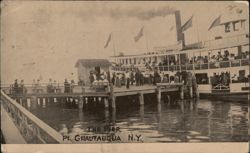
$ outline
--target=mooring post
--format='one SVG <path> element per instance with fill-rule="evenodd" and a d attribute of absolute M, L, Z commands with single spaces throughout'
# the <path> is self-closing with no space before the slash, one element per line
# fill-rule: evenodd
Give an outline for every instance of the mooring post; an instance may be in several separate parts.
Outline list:
<path fill-rule="evenodd" d="M 183 84 L 180 88 L 180 97 L 182 101 L 184 98 L 184 87 Z"/>
<path fill-rule="evenodd" d="M 140 92 L 139 97 L 139 99 L 140 105 L 144 105 L 144 96 L 142 92 Z"/>
<path fill-rule="evenodd" d="M 79 97 L 78 109 L 79 108 L 81 111 L 83 108 L 83 97 Z"/>
<path fill-rule="evenodd" d="M 109 108 L 109 102 L 107 98 L 104 98 L 104 103 L 105 109 L 108 108 Z"/>
<path fill-rule="evenodd" d="M 157 102 L 160 103 L 161 103 L 161 87 L 159 87 L 161 86 L 157 87 Z"/>

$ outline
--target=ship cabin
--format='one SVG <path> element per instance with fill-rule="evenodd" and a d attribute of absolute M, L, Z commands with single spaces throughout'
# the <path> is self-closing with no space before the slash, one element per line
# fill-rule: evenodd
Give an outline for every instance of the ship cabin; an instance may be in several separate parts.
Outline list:
<path fill-rule="evenodd" d="M 88 85 L 92 84 L 90 82 L 89 76 L 90 78 L 90 73 L 100 74 L 101 73 L 105 71 L 105 72 L 109 71 L 111 64 L 107 59 L 80 59 L 76 62 L 75 66 L 77 69 L 78 73 L 78 77 L 80 84 L 84 85 Z"/>

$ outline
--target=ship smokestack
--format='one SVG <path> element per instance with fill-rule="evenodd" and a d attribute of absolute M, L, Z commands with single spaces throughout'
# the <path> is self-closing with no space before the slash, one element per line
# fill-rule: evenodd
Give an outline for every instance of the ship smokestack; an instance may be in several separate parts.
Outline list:
<path fill-rule="evenodd" d="M 181 17 L 179 9 L 178 11 L 175 11 L 175 15 L 176 27 L 177 37 L 177 41 L 182 43 L 182 47 L 183 49 L 185 45 L 184 34 L 183 32 L 182 34 L 181 28 L 182 24 L 181 26 Z"/>

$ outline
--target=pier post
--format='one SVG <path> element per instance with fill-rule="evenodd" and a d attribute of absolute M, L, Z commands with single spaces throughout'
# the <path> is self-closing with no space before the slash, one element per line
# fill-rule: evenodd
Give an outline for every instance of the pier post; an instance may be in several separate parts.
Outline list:
<path fill-rule="evenodd" d="M 140 92 L 139 97 L 139 99 L 140 105 L 144 105 L 144 96 L 142 92 Z"/>
<path fill-rule="evenodd" d="M 143 104 L 140 108 L 139 112 L 140 116 L 142 122 L 144 122 L 144 106 Z"/>
<path fill-rule="evenodd" d="M 33 108 L 37 108 L 37 97 L 35 96 L 31 96 L 29 100 L 30 100 L 31 106 Z M 28 101 L 28 100 L 27 99 L 27 101 Z"/>
<path fill-rule="evenodd" d="M 78 107 L 81 111 L 83 108 L 83 97 L 80 97 L 79 100 Z"/>
<path fill-rule="evenodd" d="M 113 85 L 112 83 L 108 84 L 110 85 L 110 97 L 112 105 L 112 108 L 115 109 L 116 107 L 116 102 L 115 104 L 116 98 L 114 94 L 114 90 Z"/>
<path fill-rule="evenodd" d="M 180 88 L 180 97 L 182 101 L 184 98 L 184 87 L 183 84 Z"/>
<path fill-rule="evenodd" d="M 116 109 L 113 109 L 112 112 L 112 123 L 115 123 L 116 119 Z"/>
<path fill-rule="evenodd" d="M 107 98 L 104 98 L 104 104 L 105 108 L 109 108 L 109 103 Z"/>
<path fill-rule="evenodd" d="M 196 96 L 199 100 L 200 97 L 198 87 L 196 87 Z"/>
<path fill-rule="evenodd" d="M 193 98 L 193 87 L 191 86 L 189 86 L 190 98 Z"/>
<path fill-rule="evenodd" d="M 161 103 L 161 87 L 157 87 L 157 102 L 160 103 Z"/>
<path fill-rule="evenodd" d="M 114 96 L 113 95 L 111 101 L 112 99 L 112 108 L 115 109 L 116 109 L 116 97 Z"/>
<path fill-rule="evenodd" d="M 42 106 L 45 107 L 46 107 L 46 99 L 44 97 L 43 100 Z"/>

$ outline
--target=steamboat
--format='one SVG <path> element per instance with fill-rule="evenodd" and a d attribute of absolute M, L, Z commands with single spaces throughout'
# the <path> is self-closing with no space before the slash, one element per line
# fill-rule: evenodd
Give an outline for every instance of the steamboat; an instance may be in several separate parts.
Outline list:
<path fill-rule="evenodd" d="M 200 98 L 212 98 L 230 101 L 248 101 L 250 94 L 249 81 L 250 83 L 249 74 L 249 22 L 248 18 L 243 18 L 239 16 L 225 20 L 221 20 L 222 16 L 219 16 L 212 24 L 213 28 L 208 30 L 208 33 L 212 32 L 216 33 L 212 40 L 202 41 L 186 45 L 185 40 L 184 32 L 181 25 L 180 12 L 176 12 L 175 16 L 177 43 L 174 45 L 162 47 L 154 47 L 153 51 L 135 55 L 119 55 L 110 57 L 111 62 L 114 63 L 112 67 L 112 72 L 118 72 L 132 70 L 140 70 L 144 75 L 151 74 L 153 75 L 153 71 L 158 71 L 162 77 L 168 78 L 163 80 L 168 83 L 172 81 L 177 73 L 187 72 L 192 74 L 196 79 L 197 88 Z M 219 31 L 221 32 L 216 32 L 215 30 Z"/>

